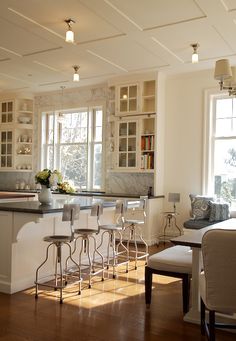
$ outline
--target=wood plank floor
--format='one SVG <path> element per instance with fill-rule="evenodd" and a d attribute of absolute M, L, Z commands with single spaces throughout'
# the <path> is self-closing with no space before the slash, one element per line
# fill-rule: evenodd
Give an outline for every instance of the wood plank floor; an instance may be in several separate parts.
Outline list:
<path fill-rule="evenodd" d="M 91 341 L 147 341 L 158 340 L 162 341 L 197 340 L 206 340 L 200 336 L 200 329 L 198 325 L 183 322 L 181 294 L 181 282 L 176 279 L 160 276 L 154 276 L 153 298 L 150 310 L 146 309 L 144 297 L 144 262 L 139 262 L 139 270 L 130 270 L 128 274 L 120 267 L 117 279 L 112 279 L 111 273 L 107 273 L 105 281 L 101 282 L 99 277 L 96 277 L 92 289 L 83 288 L 81 296 L 76 295 L 76 287 L 67 288 L 63 305 L 59 304 L 57 291 L 49 294 L 42 294 L 35 301 L 33 288 L 12 295 L 0 294 L 0 340 L 15 341 L 27 341 L 31 340 L 38 341 L 68 340 Z M 217 341 L 225 341 L 236 340 L 236 334 L 223 331 L 217 331 Z M 152 253 L 161 249 L 152 246 Z"/>

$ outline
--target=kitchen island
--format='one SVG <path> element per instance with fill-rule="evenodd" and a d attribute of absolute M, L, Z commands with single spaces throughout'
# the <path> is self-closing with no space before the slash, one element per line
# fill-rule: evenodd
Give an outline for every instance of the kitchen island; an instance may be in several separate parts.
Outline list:
<path fill-rule="evenodd" d="M 54 234 L 69 234 L 69 227 L 68 222 L 62 222 L 61 217 L 64 203 L 79 203 L 81 206 L 80 218 L 76 227 L 86 227 L 88 226 L 96 228 L 96 223 L 94 217 L 90 217 L 90 210 L 92 201 L 92 197 L 74 197 L 60 198 L 60 195 L 58 199 L 54 199 L 52 205 L 42 205 L 37 201 L 27 201 L 3 203 L 0 202 L 0 292 L 11 294 L 30 287 L 34 285 L 35 275 L 36 269 L 45 257 L 46 243 L 42 241 L 44 236 Z M 114 201 L 104 203 L 104 209 L 102 217 L 102 222 L 107 223 L 113 221 Z M 45 268 L 43 276 L 48 276 L 54 272 L 53 254 L 50 255 L 51 260 Z M 106 245 L 104 245 L 104 252 L 106 249 Z"/>

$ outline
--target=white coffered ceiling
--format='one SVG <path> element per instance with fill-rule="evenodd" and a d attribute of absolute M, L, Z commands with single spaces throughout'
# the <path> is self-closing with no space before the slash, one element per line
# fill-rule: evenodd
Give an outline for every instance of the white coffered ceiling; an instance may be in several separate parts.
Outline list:
<path fill-rule="evenodd" d="M 0 92 L 18 91 L 25 90 L 35 92 L 42 92 L 60 89 L 61 85 L 67 88 L 88 85 L 105 81 L 118 75 L 156 70 L 161 70 L 167 73 L 185 72 L 206 69 L 213 69 L 216 60 L 222 58 L 229 58 L 232 65 L 236 65 L 236 0 L 0 0 Z M 75 44 L 69 44 L 64 41 L 66 26 L 64 20 L 70 18 L 77 22 L 72 26 L 75 36 Z M 192 43 L 199 43 L 199 64 L 191 64 Z M 72 83 L 73 65 L 79 65 L 81 81 L 77 83 Z"/>

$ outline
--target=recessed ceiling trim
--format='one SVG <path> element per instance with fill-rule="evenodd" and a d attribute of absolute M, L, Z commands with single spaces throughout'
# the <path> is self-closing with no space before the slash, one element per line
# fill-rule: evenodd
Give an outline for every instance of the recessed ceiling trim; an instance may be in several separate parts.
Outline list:
<path fill-rule="evenodd" d="M 143 31 L 147 31 L 163 28 L 170 26 L 172 26 L 176 25 L 190 22 L 198 20 L 206 19 L 208 17 L 205 15 L 203 16 L 201 16 L 188 19 L 178 21 L 165 24 L 149 27 L 143 29 Z"/>
<path fill-rule="evenodd" d="M 59 70 L 48 65 L 35 60 L 34 62 L 33 60 L 34 63 L 43 67 L 51 70 L 57 72 L 61 72 Z"/>
<path fill-rule="evenodd" d="M 119 34 L 111 36 L 104 37 L 91 40 L 80 42 L 77 43 L 77 45 L 87 44 L 91 43 L 98 42 L 105 40 L 113 39 L 125 36 L 127 35 L 124 33 L 120 33 L 122 34 Z"/>
<path fill-rule="evenodd" d="M 121 70 L 125 72 L 127 72 L 129 71 L 119 65 L 105 58 L 90 50 L 86 50 L 87 52 L 96 57 L 112 65 Z"/>
<path fill-rule="evenodd" d="M 0 76 L 1 75 L 7 78 L 20 81 L 25 83 L 32 84 L 34 83 L 21 79 L 23 78 L 18 78 L 4 73 L 0 72 Z"/>
<path fill-rule="evenodd" d="M 7 52 L 17 56 L 20 57 L 22 57 L 22 55 L 13 51 L 8 49 L 1 46 L 0 45 L 0 49 Z"/>
<path fill-rule="evenodd" d="M 45 86 L 57 84 L 66 83 L 70 82 L 68 80 L 64 80 L 63 81 L 59 81 L 47 83 L 45 83 L 40 84 L 38 85 L 42 87 Z"/>
<path fill-rule="evenodd" d="M 220 0 L 220 1 L 227 12 L 230 12 L 236 10 L 234 9 L 229 9 L 224 0 Z"/>
<path fill-rule="evenodd" d="M 21 91 L 27 89 L 29 89 L 29 87 L 27 86 L 23 87 L 17 88 L 11 88 L 10 90 L 13 91 Z M 0 91 L 5 92 L 9 92 L 9 90 L 9 89 L 4 90 L 6 89 Z"/>
<path fill-rule="evenodd" d="M 63 47 L 59 46 L 61 47 L 57 47 L 43 50 L 33 52 L 21 55 L 24 57 L 30 56 L 38 54 L 45 53 L 61 49 Z"/>
<path fill-rule="evenodd" d="M 152 40 L 159 45 L 170 54 L 176 58 L 176 59 L 182 63 L 184 63 L 184 60 L 183 60 L 168 48 L 158 40 L 154 37 L 151 37 Z"/>
<path fill-rule="evenodd" d="M 212 25 L 212 27 L 219 36 L 225 43 L 230 49 L 233 53 L 234 49 L 232 47 L 224 37 L 214 25 Z M 234 22 L 235 24 L 235 21 Z"/>
<path fill-rule="evenodd" d="M 28 21 L 32 23 L 49 32 L 64 40 L 65 38 L 65 37 L 59 34 L 54 31 L 43 25 L 42 25 L 34 20 L 17 11 L 10 7 L 8 7 L 8 10 L 19 16 Z"/>
<path fill-rule="evenodd" d="M 8 61 L 12 59 L 10 58 L 2 58 L 4 59 L 0 59 L 0 62 Z"/>
<path fill-rule="evenodd" d="M 129 17 L 123 12 L 120 10 L 113 4 L 108 0 L 104 0 L 105 3 L 107 4 L 112 8 L 118 13 L 122 16 L 128 21 L 135 26 L 138 30 L 143 31 L 143 28 L 140 26 L 133 20 Z"/>

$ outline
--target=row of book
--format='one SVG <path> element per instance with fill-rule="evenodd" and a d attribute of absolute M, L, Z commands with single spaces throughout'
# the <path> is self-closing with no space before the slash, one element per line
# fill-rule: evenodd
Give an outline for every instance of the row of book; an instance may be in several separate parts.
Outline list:
<path fill-rule="evenodd" d="M 141 169 L 154 169 L 154 154 L 152 153 L 149 153 L 141 155 Z"/>
<path fill-rule="evenodd" d="M 154 150 L 154 135 L 150 135 L 146 136 L 142 136 L 141 139 L 141 150 Z"/>

